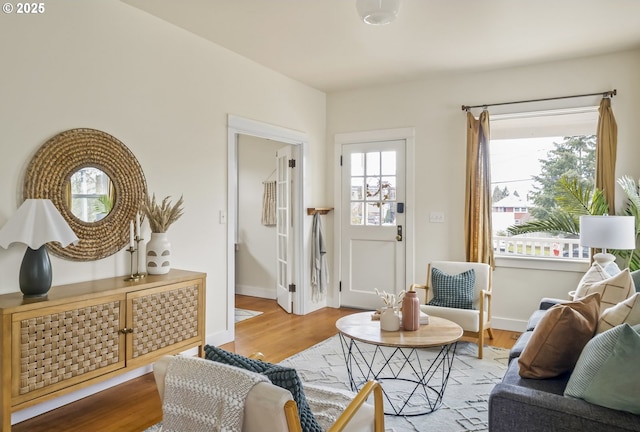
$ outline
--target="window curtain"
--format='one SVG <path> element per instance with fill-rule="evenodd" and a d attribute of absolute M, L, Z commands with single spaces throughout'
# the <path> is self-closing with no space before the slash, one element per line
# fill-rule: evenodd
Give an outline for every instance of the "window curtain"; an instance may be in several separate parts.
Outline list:
<path fill-rule="evenodd" d="M 465 236 L 466 258 L 468 262 L 477 262 L 486 263 L 494 267 L 494 263 L 491 216 L 492 212 L 492 206 L 489 143 L 490 138 L 489 119 L 489 112 L 485 109 L 477 120 L 471 113 L 467 111 L 467 143 L 466 176 L 465 211 Z"/>
<path fill-rule="evenodd" d="M 595 187 L 602 190 L 609 207 L 609 214 L 615 214 L 615 171 L 617 147 L 617 124 L 612 110 L 610 98 L 603 98 L 600 104 L 599 111 L 599 117 L 597 131 Z"/>

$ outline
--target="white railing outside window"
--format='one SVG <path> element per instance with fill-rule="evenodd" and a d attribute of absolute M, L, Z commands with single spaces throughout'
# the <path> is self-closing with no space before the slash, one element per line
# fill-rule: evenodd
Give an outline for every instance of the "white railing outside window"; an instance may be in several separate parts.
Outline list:
<path fill-rule="evenodd" d="M 493 239 L 494 252 L 495 256 L 511 256 L 537 258 L 547 258 L 583 261 L 589 259 L 589 249 L 585 247 L 581 247 L 578 239 L 538 237 L 518 237 L 494 236 Z"/>

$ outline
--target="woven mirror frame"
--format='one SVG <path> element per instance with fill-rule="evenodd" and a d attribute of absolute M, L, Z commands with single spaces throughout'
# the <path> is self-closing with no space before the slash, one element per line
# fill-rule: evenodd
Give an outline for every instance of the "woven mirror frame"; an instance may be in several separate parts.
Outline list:
<path fill-rule="evenodd" d="M 50 199 L 60 212 L 79 239 L 78 245 L 71 244 L 64 248 L 59 243 L 53 242 L 47 244 L 48 250 L 58 256 L 77 261 L 92 261 L 110 256 L 129 244 L 130 221 L 134 219 L 147 192 L 145 177 L 141 167 L 134 155 L 124 144 L 114 137 L 102 131 L 84 128 L 66 130 L 50 139 L 36 152 L 29 164 L 25 176 L 23 195 L 25 199 L 32 198 Z M 95 222 L 84 222 L 73 214 L 69 205 L 66 190 L 72 176 L 79 168 L 94 167 L 103 171 L 111 180 L 114 190 L 114 198 L 112 210 L 102 219 Z"/>

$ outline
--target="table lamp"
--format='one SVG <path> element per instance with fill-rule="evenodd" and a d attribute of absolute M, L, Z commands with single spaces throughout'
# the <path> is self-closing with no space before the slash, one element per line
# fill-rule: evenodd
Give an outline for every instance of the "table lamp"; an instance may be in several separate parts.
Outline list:
<path fill-rule="evenodd" d="M 631 216 L 611 216 L 604 215 L 600 216 L 580 216 L 580 245 L 585 247 L 602 249 L 602 252 L 594 255 L 594 261 L 604 267 L 615 260 L 615 256 L 607 252 L 607 249 L 627 250 L 636 248 L 635 217 Z"/>
<path fill-rule="evenodd" d="M 47 295 L 52 283 L 52 271 L 50 259 L 44 243 L 55 241 L 65 247 L 72 243 L 77 244 L 78 238 L 69 226 L 57 209 L 49 199 L 26 199 L 13 216 L 0 230 L 0 246 L 6 249 L 13 243 L 22 243 L 28 245 L 20 268 L 19 279 L 20 289 L 25 297 L 40 297 Z"/>

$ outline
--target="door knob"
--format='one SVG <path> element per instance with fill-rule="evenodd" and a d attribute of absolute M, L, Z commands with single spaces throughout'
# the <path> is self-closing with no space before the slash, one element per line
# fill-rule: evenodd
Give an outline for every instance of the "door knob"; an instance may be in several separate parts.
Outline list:
<path fill-rule="evenodd" d="M 396 237 L 395 237 L 397 241 L 402 241 L 403 239 L 403 232 L 402 225 L 398 225 L 397 228 L 397 233 Z"/>

